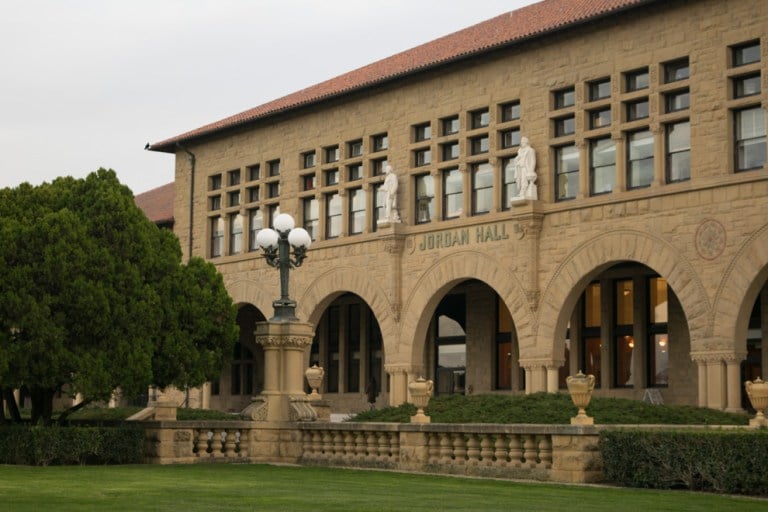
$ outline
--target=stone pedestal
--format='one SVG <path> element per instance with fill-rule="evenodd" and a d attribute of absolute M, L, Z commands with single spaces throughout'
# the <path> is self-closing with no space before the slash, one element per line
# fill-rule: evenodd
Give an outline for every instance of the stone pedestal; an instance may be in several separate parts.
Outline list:
<path fill-rule="evenodd" d="M 264 352 L 264 387 L 261 395 L 253 398 L 251 403 L 241 414 L 244 418 L 259 421 L 279 422 L 290 421 L 313 421 L 317 419 L 317 414 L 303 388 L 304 376 L 304 352 L 311 345 L 314 335 L 314 329 L 312 324 L 295 321 L 271 321 L 256 323 L 255 338 L 256 342 L 262 345 Z"/>

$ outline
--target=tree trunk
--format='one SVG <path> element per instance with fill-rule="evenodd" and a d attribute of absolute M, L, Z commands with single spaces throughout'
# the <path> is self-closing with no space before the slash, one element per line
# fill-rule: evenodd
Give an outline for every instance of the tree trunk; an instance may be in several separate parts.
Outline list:
<path fill-rule="evenodd" d="M 83 401 L 67 409 L 61 413 L 57 421 L 60 426 L 66 425 L 66 421 L 69 415 L 81 409 L 87 405 L 91 403 L 91 400 L 83 400 Z"/>
<path fill-rule="evenodd" d="M 31 421 L 32 425 L 41 424 L 45 426 L 50 426 L 52 422 L 53 405 L 52 404 L 55 390 L 51 389 L 37 388 L 30 389 L 32 406 L 31 415 Z"/>

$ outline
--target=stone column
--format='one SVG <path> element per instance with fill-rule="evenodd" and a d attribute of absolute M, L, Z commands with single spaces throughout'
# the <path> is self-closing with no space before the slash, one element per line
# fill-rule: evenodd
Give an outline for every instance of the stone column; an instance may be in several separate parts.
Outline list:
<path fill-rule="evenodd" d="M 559 368 L 564 364 L 564 360 L 560 361 L 554 361 L 546 366 L 546 391 L 550 393 L 557 393 L 559 390 Z"/>
<path fill-rule="evenodd" d="M 520 366 L 525 369 L 526 394 L 547 391 L 548 377 L 547 366 L 551 364 L 551 360 L 520 360 Z M 557 380 L 557 375 L 555 372 L 555 383 Z"/>
<path fill-rule="evenodd" d="M 744 354 L 739 354 L 735 353 L 725 357 L 726 369 L 726 380 L 727 398 L 725 411 L 730 412 L 745 412 L 741 405 L 741 372 L 740 363 L 747 356 Z"/>
<path fill-rule="evenodd" d="M 731 351 L 712 351 L 691 353 L 692 360 L 698 364 L 699 372 L 699 405 L 715 409 L 737 412 L 742 410 L 741 405 L 740 363 L 745 355 Z"/>
<path fill-rule="evenodd" d="M 384 368 L 390 377 L 390 384 L 389 405 L 396 406 L 409 401 L 408 386 L 409 381 L 415 380 L 419 377 L 423 377 L 423 367 L 409 364 L 401 364 L 394 363 L 390 364 L 385 364 Z"/>

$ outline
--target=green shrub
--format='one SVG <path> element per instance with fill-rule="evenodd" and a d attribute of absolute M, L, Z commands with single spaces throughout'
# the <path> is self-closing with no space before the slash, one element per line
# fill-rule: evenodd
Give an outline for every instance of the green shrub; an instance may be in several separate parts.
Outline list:
<path fill-rule="evenodd" d="M 768 467 L 765 463 L 765 456 L 768 452 L 768 431 L 651 431 L 622 430 L 601 432 L 599 446 L 603 461 L 603 472 L 607 480 L 623 486 L 663 489 L 673 489 L 677 488 L 733 494 L 768 495 Z"/>
<path fill-rule="evenodd" d="M 124 427 L 107 428 L 99 427 L 69 427 L 7 426 L 0 428 L 0 463 L 5 464 L 46 466 L 51 465 L 94 464 L 115 464 L 138 463 L 143 460 L 144 434 L 143 429 Z"/>

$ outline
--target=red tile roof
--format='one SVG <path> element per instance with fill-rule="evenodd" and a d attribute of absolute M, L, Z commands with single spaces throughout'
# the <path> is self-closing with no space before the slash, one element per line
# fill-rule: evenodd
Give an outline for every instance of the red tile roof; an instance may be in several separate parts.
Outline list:
<path fill-rule="evenodd" d="M 135 196 L 135 204 L 144 212 L 148 219 L 157 224 L 173 223 L 174 182 L 172 182 L 148 191 Z"/>
<path fill-rule="evenodd" d="M 504 14 L 336 77 L 240 113 L 151 145 L 149 149 L 167 152 L 176 152 L 176 144 L 245 124 L 271 115 L 297 108 L 424 70 L 546 34 L 658 0 L 545 0 Z"/>

